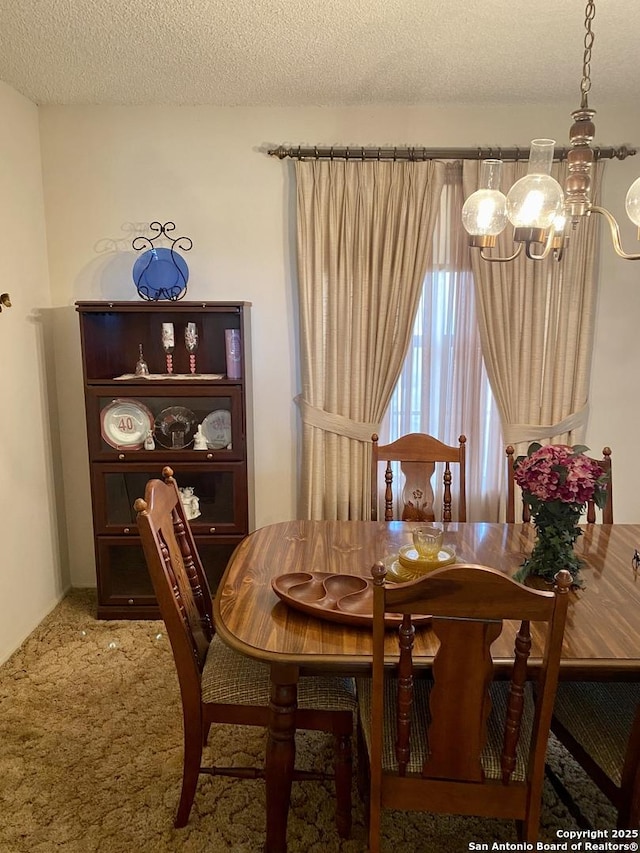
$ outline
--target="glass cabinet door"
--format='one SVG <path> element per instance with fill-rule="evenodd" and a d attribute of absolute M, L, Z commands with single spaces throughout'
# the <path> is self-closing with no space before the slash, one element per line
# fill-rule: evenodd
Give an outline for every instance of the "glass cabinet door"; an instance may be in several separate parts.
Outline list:
<path fill-rule="evenodd" d="M 205 468 L 194 465 L 174 467 L 174 475 L 180 489 L 185 513 L 194 534 L 233 533 L 246 533 L 247 522 L 244 463 L 213 463 Z M 161 466 L 152 465 L 106 463 L 96 465 L 94 474 L 95 482 L 96 510 L 95 519 L 98 534 L 137 534 L 134 505 L 137 498 L 144 497 L 147 480 L 161 477 Z"/>
<path fill-rule="evenodd" d="M 130 540 L 120 537 L 103 536 L 98 538 L 98 558 L 105 570 L 99 577 L 100 599 L 105 608 L 98 616 L 110 618 L 110 607 L 121 605 L 131 610 L 131 618 L 149 617 L 146 610 L 156 604 L 152 583 L 147 569 L 143 550 L 138 538 L 133 536 Z M 213 596 L 231 555 L 243 537 L 220 536 L 218 537 L 199 537 L 197 541 L 198 552 Z M 140 613 L 136 614 L 136 608 L 141 608 Z"/>
<path fill-rule="evenodd" d="M 89 396 L 89 434 L 92 454 L 95 458 L 127 460 L 135 460 L 150 452 L 157 458 L 176 459 L 176 456 L 201 461 L 241 459 L 244 455 L 244 431 L 240 391 L 237 387 L 215 388 L 215 394 L 197 393 L 197 388 L 191 388 L 189 393 L 176 393 L 167 388 L 128 388 L 92 389 Z"/>

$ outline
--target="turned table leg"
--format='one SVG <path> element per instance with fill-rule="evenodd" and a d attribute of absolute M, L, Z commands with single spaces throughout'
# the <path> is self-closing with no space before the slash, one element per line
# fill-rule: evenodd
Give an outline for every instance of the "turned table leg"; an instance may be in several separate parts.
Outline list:
<path fill-rule="evenodd" d="M 297 688 L 298 670 L 296 666 L 272 664 L 268 732 L 265 763 L 267 818 L 265 853 L 286 853 L 287 848 L 286 837 L 288 815 L 295 760 L 295 716 L 297 704 Z"/>

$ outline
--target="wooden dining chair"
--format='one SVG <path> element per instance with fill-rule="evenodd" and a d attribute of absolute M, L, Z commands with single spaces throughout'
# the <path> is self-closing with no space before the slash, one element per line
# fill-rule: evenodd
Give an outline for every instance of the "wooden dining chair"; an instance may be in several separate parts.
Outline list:
<path fill-rule="evenodd" d="M 553 732 L 617 809 L 617 826 L 621 829 L 638 829 L 640 825 L 640 684 L 629 682 L 565 682 L 558 686 L 551 726 Z M 564 793 L 580 812 L 580 799 L 561 782 Z"/>
<path fill-rule="evenodd" d="M 268 721 L 270 682 L 268 666 L 245 657 L 226 646 L 217 636 L 213 619 L 211 593 L 182 504 L 172 469 L 165 466 L 162 480 L 152 479 L 146 485 L 144 498 L 135 500 L 138 527 L 150 576 L 172 648 L 182 699 L 184 741 L 184 756 L 182 790 L 175 823 L 176 827 L 186 826 L 194 798 L 199 774 L 252 778 L 264 778 L 263 768 L 201 766 L 202 754 L 212 722 L 266 727 Z M 335 738 L 334 774 L 336 791 L 336 819 L 339 835 L 348 837 L 351 825 L 351 743 L 356 705 L 354 680 L 328 677 L 306 677 L 299 680 L 296 728 L 330 732 Z M 325 774 L 295 769 L 293 779 L 326 779 Z"/>
<path fill-rule="evenodd" d="M 374 594 L 372 679 L 357 678 L 361 759 L 369 766 L 369 850 L 374 853 L 380 850 L 381 810 L 386 808 L 481 816 L 516 820 L 521 841 L 536 842 L 538 830 L 547 741 L 558 675 L 571 575 L 564 569 L 557 573 L 556 592 L 525 587 L 498 571 L 484 566 L 460 565 L 443 568 L 406 584 L 385 584 L 385 566 L 380 562 L 372 568 Z M 415 629 L 411 619 L 419 614 L 432 614 L 432 629 L 440 643 L 432 668 L 432 679 L 413 678 L 412 646 Z M 507 679 L 496 681 L 490 646 L 502 633 L 504 619 L 520 622 Z M 389 612 L 404 614 L 398 633 L 397 667 L 391 668 L 388 647 L 386 659 L 384 614 Z M 531 644 L 531 622 L 544 650 L 537 676 L 533 676 L 527 665 Z M 535 697 L 530 682 L 535 678 Z"/>
<path fill-rule="evenodd" d="M 605 486 L 607 494 L 607 502 L 600 512 L 593 501 L 587 501 L 586 523 L 595 523 L 599 512 L 601 523 L 608 524 L 613 524 L 613 501 L 611 456 L 612 450 L 607 446 L 602 450 L 603 459 L 594 459 L 608 477 Z M 516 519 L 516 486 L 514 474 L 514 449 L 513 445 L 508 445 L 505 450 L 507 461 L 507 490 L 506 523 L 514 523 Z M 522 508 L 521 517 L 523 522 L 530 522 L 530 510 L 528 505 L 522 501 Z"/>
<path fill-rule="evenodd" d="M 378 435 L 372 435 L 371 508 L 371 519 L 378 520 L 378 496 L 379 462 L 386 461 L 384 480 L 385 485 L 384 502 L 384 521 L 394 520 L 393 472 L 391 462 L 399 462 L 405 481 L 400 501 L 403 508 L 399 519 L 405 521 L 435 521 L 434 504 L 435 500 L 433 478 L 437 464 L 441 463 L 443 470 L 443 496 L 441 521 L 452 521 L 451 463 L 458 464 L 457 520 L 466 522 L 466 464 L 465 460 L 466 436 L 460 435 L 457 446 L 449 446 L 432 436 L 421 433 L 406 434 L 388 445 L 378 445 Z"/>

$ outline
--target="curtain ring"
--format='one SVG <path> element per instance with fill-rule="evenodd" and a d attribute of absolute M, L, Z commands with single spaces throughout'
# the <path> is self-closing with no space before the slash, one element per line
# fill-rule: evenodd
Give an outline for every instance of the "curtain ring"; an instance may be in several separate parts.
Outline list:
<path fill-rule="evenodd" d="M 318 150 L 317 146 L 314 145 L 314 156 L 317 161 L 319 158 Z"/>
<path fill-rule="evenodd" d="M 330 160 L 333 161 L 334 159 L 334 147 L 333 144 L 330 148 L 330 152 L 329 157 L 330 155 Z"/>
<path fill-rule="evenodd" d="M 365 151 L 364 147 L 361 147 L 361 160 L 364 164 L 365 160 Z"/>
<path fill-rule="evenodd" d="M 350 157 L 349 147 L 347 144 L 345 151 L 345 160 L 348 161 L 349 161 Z"/>
<path fill-rule="evenodd" d="M 301 154 L 301 147 L 302 146 L 298 145 L 297 152 L 297 159 L 300 160 L 302 159 Z"/>
<path fill-rule="evenodd" d="M 377 159 L 379 163 L 381 160 L 382 153 L 382 149 L 379 147 L 378 146 L 377 153 Z"/>
<path fill-rule="evenodd" d="M 393 161 L 396 162 L 397 162 L 397 148 L 398 147 L 394 146 L 393 151 Z"/>

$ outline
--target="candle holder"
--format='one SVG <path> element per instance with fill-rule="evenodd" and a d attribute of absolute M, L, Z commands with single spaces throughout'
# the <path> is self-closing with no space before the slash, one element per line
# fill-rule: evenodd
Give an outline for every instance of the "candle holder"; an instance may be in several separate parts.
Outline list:
<path fill-rule="evenodd" d="M 185 346 L 186 349 L 189 354 L 189 365 L 191 374 L 196 374 L 196 358 L 195 354 L 198 347 L 198 337 L 197 324 L 190 322 L 186 325 L 184 334 Z"/>
<path fill-rule="evenodd" d="M 168 374 L 173 374 L 173 353 L 175 348 L 174 327 L 172 323 L 162 323 L 162 343 L 166 356 L 166 369 Z"/>

